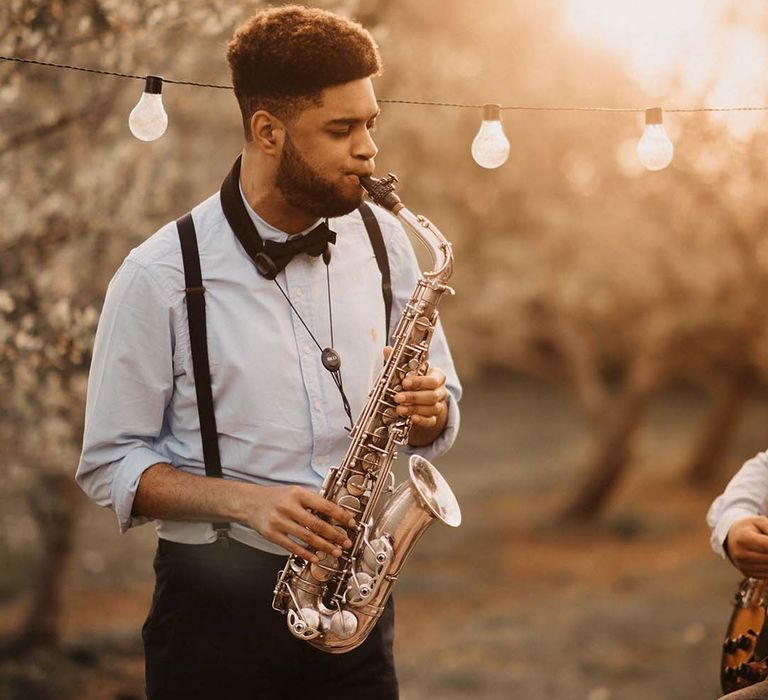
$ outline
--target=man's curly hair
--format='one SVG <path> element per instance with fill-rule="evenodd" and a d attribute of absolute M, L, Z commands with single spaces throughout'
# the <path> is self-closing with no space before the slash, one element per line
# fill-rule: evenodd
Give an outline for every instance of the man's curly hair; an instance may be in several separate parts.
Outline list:
<path fill-rule="evenodd" d="M 325 88 L 378 74 L 382 69 L 377 47 L 371 35 L 358 23 L 324 10 L 296 5 L 287 5 L 258 12 L 237 29 L 228 45 L 227 58 L 231 71 L 235 93 L 241 109 L 246 140 L 251 140 L 250 119 L 256 111 L 263 109 L 282 119 L 290 119 L 307 107 L 321 104 L 321 93 Z"/>

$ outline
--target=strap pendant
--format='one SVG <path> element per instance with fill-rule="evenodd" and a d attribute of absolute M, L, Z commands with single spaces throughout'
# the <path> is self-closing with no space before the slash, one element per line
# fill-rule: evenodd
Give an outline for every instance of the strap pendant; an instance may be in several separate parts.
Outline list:
<path fill-rule="evenodd" d="M 332 348 L 326 348 L 322 351 L 321 358 L 323 366 L 330 372 L 335 372 L 339 370 L 341 366 L 341 359 L 337 352 Z"/>

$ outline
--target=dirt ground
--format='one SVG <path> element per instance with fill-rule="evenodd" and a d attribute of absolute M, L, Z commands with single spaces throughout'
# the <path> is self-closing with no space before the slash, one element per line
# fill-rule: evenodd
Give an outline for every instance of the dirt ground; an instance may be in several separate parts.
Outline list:
<path fill-rule="evenodd" d="M 682 389 L 659 398 L 653 405 L 637 442 L 633 466 L 601 520 L 587 528 L 557 526 L 555 513 L 582 478 L 589 445 L 586 424 L 566 397 L 539 385 L 499 377 L 465 386 L 461 437 L 450 454 L 437 463 L 461 502 L 465 522 L 457 531 L 436 523 L 420 542 L 395 589 L 398 614 L 396 651 L 403 700 L 475 698 L 495 699 L 630 700 L 713 700 L 718 697 L 719 647 L 740 575 L 710 552 L 704 516 L 710 502 L 738 464 L 768 443 L 768 399 L 754 400 L 737 436 L 719 485 L 694 491 L 681 482 L 680 469 L 693 433 L 705 408 L 701 395 Z M 155 533 L 147 526 L 120 536 L 112 513 L 84 502 L 77 552 L 68 578 L 65 629 L 67 655 L 45 655 L 0 665 L 0 700 L 138 700 L 143 697 L 139 630 L 151 596 L 151 560 Z M 7 584 L 0 601 L 0 634 L 9 633 L 20 620 L 26 601 L 22 587 L 9 591 Z"/>

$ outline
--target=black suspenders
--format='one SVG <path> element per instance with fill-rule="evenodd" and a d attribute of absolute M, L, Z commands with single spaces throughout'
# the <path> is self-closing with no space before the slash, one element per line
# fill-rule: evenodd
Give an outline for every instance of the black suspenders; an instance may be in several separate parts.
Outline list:
<path fill-rule="evenodd" d="M 208 351 L 204 294 L 196 234 L 191 212 L 176 221 L 184 265 L 186 299 L 191 351 L 205 467 L 206 476 L 222 478 L 221 464 L 212 394 Z M 374 213 L 364 202 L 359 209 L 373 249 L 382 280 L 381 287 L 385 306 L 386 336 L 388 339 L 391 316 L 392 296 L 390 268 L 381 230 Z M 227 538 L 229 523 L 212 523 L 218 538 Z"/>
<path fill-rule="evenodd" d="M 390 268 L 386 249 L 379 224 L 373 211 L 367 203 L 363 202 L 359 208 L 364 223 L 373 249 L 382 280 L 381 285 L 383 298 L 385 306 L 385 339 L 389 342 L 389 332 L 391 318 L 392 296 Z"/>
<path fill-rule="evenodd" d="M 207 343 L 207 336 L 204 293 L 196 235 L 191 213 L 187 213 L 176 222 L 181 245 L 185 277 L 185 286 L 190 342 L 206 475 L 210 477 L 222 478 L 222 474 L 215 416 L 213 404 Z M 214 523 L 213 526 L 218 538 L 226 537 L 229 527 L 229 523 Z"/>

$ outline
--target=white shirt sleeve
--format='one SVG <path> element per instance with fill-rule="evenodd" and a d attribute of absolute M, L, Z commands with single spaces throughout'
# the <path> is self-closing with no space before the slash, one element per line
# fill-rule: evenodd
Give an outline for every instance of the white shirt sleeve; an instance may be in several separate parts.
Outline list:
<path fill-rule="evenodd" d="M 166 294 L 146 268 L 129 258 L 118 270 L 109 285 L 96 334 L 88 385 L 83 448 L 76 475 L 77 483 L 94 501 L 115 511 L 121 532 L 148 520 L 142 517 L 132 517 L 131 512 L 139 480 L 145 470 L 156 463 L 169 462 L 168 457 L 155 450 L 155 442 L 162 431 L 164 412 L 173 390 L 173 359 L 174 339 L 172 310 Z"/>
<path fill-rule="evenodd" d="M 761 452 L 744 464 L 731 480 L 722 494 L 715 499 L 707 513 L 707 522 L 712 530 L 711 541 L 712 549 L 721 556 L 726 557 L 723 545 L 730 528 L 736 520 L 748 516 L 768 514 L 768 452 Z"/>

